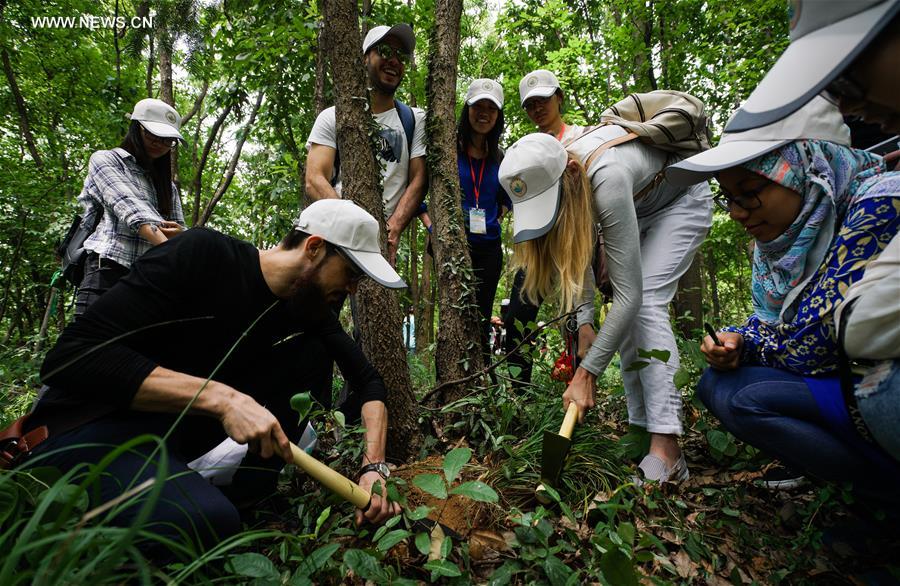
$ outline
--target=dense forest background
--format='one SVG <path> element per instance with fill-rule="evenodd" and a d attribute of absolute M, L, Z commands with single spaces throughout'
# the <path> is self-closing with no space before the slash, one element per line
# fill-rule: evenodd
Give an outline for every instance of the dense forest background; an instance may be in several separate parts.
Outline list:
<path fill-rule="evenodd" d="M 249 530 L 219 550 L 161 571 L 167 580 L 190 581 L 223 574 L 252 583 L 457 581 L 635 584 L 639 582 L 772 583 L 842 576 L 847 565 L 822 555 L 817 522 L 840 510 L 841 490 L 817 488 L 789 496 L 769 494 L 751 483 L 766 459 L 718 428 L 693 398 L 693 386 L 704 365 L 697 349 L 702 318 L 718 326 L 741 322 L 749 311 L 749 238 L 718 209 L 710 234 L 681 285 L 672 313 L 682 351 L 682 367 L 675 379 L 686 397 L 687 449 L 694 479 L 679 493 L 657 488 L 640 491 L 629 483 L 628 460 L 640 454 L 645 437 L 624 425 L 624 399 L 616 361 L 600 382 L 602 403 L 578 432 L 556 508 L 536 506 L 530 499 L 537 476 L 541 430 L 558 427 L 561 386 L 546 375 L 561 345 L 558 331 L 546 331 L 544 362 L 531 388 L 516 396 L 503 376 L 471 386 L 451 404 L 406 407 L 421 435 L 400 460 L 416 460 L 396 483 L 410 490 L 406 516 L 387 528 L 354 529 L 350 510 L 303 477 L 289 476 L 281 491 L 247 520 Z M 73 290 L 54 278 L 60 264 L 53 250 L 72 220 L 90 153 L 119 145 L 134 103 L 148 96 L 171 102 L 183 116 L 186 144 L 176 149 L 176 180 L 189 226 L 207 226 L 267 248 L 279 241 L 304 203 L 305 142 L 317 113 L 335 102 L 329 43 L 358 43 L 358 39 L 328 38 L 324 5 L 314 1 L 194 0 L 0 0 L 0 299 L 0 425 L 25 411 L 39 385 L 37 371 L 44 352 L 72 316 Z M 536 67 L 556 71 L 566 94 L 566 119 L 587 124 L 628 92 L 679 89 L 700 96 L 711 110 L 715 135 L 787 44 L 787 8 L 783 0 L 413 0 L 363 0 L 358 6 L 360 31 L 379 24 L 410 22 L 417 35 L 417 50 L 396 97 L 421 108 L 436 102 L 429 92 L 429 66 L 441 62 L 433 45 L 449 24 L 434 17 L 461 5 L 455 102 L 458 115 L 465 89 L 475 77 L 500 80 L 506 93 L 504 146 L 534 130 L 518 102 L 518 81 Z M 416 348 L 405 365 L 417 400 L 434 387 L 441 268 L 428 253 L 426 233 L 415 220 L 403 236 L 397 269 L 411 286 L 397 299 L 402 310 L 415 312 Z M 0 545 L 16 537 L 6 529 L 27 521 L 46 493 L 22 482 L 16 505 L 0 485 Z M 105 533 L 88 542 L 76 515 L 67 527 L 74 527 L 66 557 L 75 576 L 81 555 L 95 575 Z M 327 444 L 324 455 L 335 469 L 354 470 L 359 434 L 347 433 Z M 14 553 L 0 557 L 0 577 L 59 565 L 3 546 Z M 447 540 L 418 530 L 409 522 L 434 511 L 461 534 Z M 151 576 L 139 560 L 129 566 L 116 557 L 101 567 L 110 581 Z M 457 479 L 485 481 L 497 491 L 448 496 L 447 488 Z M 323 436 L 344 424 L 332 413 L 319 414 Z M 495 302 L 509 296 L 512 274 L 504 274 Z M 420 480 L 443 467 L 447 485 Z M 545 303 L 540 319 L 555 318 L 555 308 Z M 48 21 L 49 17 L 74 17 L 74 22 Z"/>

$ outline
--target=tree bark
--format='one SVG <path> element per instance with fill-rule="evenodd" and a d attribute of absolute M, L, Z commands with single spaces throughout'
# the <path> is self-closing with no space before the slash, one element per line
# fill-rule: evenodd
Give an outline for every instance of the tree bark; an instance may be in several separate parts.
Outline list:
<path fill-rule="evenodd" d="M 37 149 L 36 143 L 30 127 L 28 111 L 26 104 L 15 77 L 7 50 L 4 48 L 0 53 L 0 58 L 7 81 L 14 99 L 16 109 L 19 115 L 19 125 L 21 133 L 27 148 L 35 163 L 38 168 L 43 168 L 43 161 Z"/>
<path fill-rule="evenodd" d="M 701 271 L 702 253 L 698 251 L 686 273 L 679 280 L 677 293 L 674 301 L 676 318 L 678 318 L 678 327 L 683 336 L 689 339 L 693 338 L 697 330 L 701 330 L 703 318 L 702 297 L 702 282 Z"/>
<path fill-rule="evenodd" d="M 316 68 L 316 74 L 314 92 L 314 103 L 316 115 L 326 108 L 326 99 L 325 95 L 327 71 L 327 46 L 326 48 L 327 37 L 325 33 L 324 23 L 319 26 L 317 37 L 317 46 L 315 66 Z"/>
<path fill-rule="evenodd" d="M 386 250 L 386 234 L 380 185 L 380 168 L 374 156 L 373 140 L 368 131 L 372 121 L 365 106 L 368 102 L 360 45 L 361 41 L 356 0 L 329 0 L 323 3 L 323 16 L 336 99 L 337 144 L 341 154 L 343 184 L 342 195 L 363 207 L 379 221 L 382 251 Z M 388 433 L 388 449 L 391 459 L 405 461 L 414 454 L 419 443 L 418 410 L 410 379 L 406 355 L 402 340 L 402 317 L 397 295 L 370 280 L 362 282 L 357 295 L 358 319 L 356 326 L 360 330 L 363 351 L 384 379 L 388 390 L 387 407 L 390 414 Z"/>
<path fill-rule="evenodd" d="M 239 161 L 243 146 L 252 128 L 264 97 L 264 92 L 260 91 L 256 101 L 247 122 L 240 133 L 240 137 L 222 180 L 207 205 L 197 224 L 194 225 L 204 226 L 209 219 L 214 209 L 230 185 L 235 174 L 236 167 Z"/>
<path fill-rule="evenodd" d="M 154 95 L 153 88 L 153 71 L 155 67 L 155 59 L 153 35 L 149 35 L 149 52 L 145 83 L 146 83 L 146 89 L 147 97 L 151 99 Z"/>
<path fill-rule="evenodd" d="M 704 264 L 706 268 L 712 305 L 713 320 L 715 324 L 719 324 L 721 320 L 721 305 L 718 290 L 718 286 L 717 263 L 715 255 L 712 251 L 709 255 L 704 255 Z"/>
<path fill-rule="evenodd" d="M 440 318 L 435 356 L 436 384 L 459 379 L 481 369 L 484 361 L 480 341 L 480 321 L 475 298 L 475 282 L 464 229 L 457 162 L 455 117 L 456 87 L 462 0 L 437 0 L 426 84 L 428 104 L 426 129 L 429 141 L 431 211 L 434 223 L 434 244 L 438 282 L 438 302 Z M 465 385 L 451 385 L 436 397 L 439 402 L 446 403 L 459 399 L 466 391 Z"/>

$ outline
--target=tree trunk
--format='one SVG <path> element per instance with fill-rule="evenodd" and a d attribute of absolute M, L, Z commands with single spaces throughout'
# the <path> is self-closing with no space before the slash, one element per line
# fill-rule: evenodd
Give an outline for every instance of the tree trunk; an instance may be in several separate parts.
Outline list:
<path fill-rule="evenodd" d="M 711 251 L 709 255 L 704 255 L 704 264 L 706 267 L 712 306 L 713 319 L 716 325 L 721 322 L 721 307 L 718 289 L 717 266 L 716 256 Z"/>
<path fill-rule="evenodd" d="M 433 341 L 432 336 L 434 324 L 434 296 L 432 290 L 432 269 L 434 261 L 432 256 L 428 252 L 426 247 L 422 255 L 420 287 L 417 295 L 418 301 L 416 308 L 416 342 L 417 352 L 423 352 Z"/>
<path fill-rule="evenodd" d="M 155 67 L 155 59 L 153 35 L 149 35 L 149 49 L 148 62 L 146 72 L 146 80 L 145 78 L 147 98 L 151 98 L 154 97 L 153 86 L 153 71 Z"/>
<path fill-rule="evenodd" d="M 386 249 L 386 233 L 380 184 L 380 167 L 375 158 L 372 138 L 369 134 L 371 118 L 364 104 L 368 104 L 362 57 L 359 48 L 361 44 L 356 0 L 329 0 L 323 3 L 323 16 L 336 99 L 337 144 L 341 154 L 342 175 L 344 179 L 342 197 L 353 200 L 379 220 L 382 252 Z M 370 280 L 362 282 L 357 295 L 358 321 L 355 325 L 360 330 L 363 351 L 384 379 L 388 390 L 387 407 L 389 411 L 388 449 L 392 459 L 405 461 L 414 454 L 419 443 L 418 410 L 411 383 L 406 355 L 402 340 L 402 318 L 397 294 Z"/>
<path fill-rule="evenodd" d="M 207 205 L 197 225 L 204 226 L 209 219 L 215 207 L 221 199 L 233 179 L 240 156 L 247 137 L 252 128 L 264 97 L 264 92 L 260 91 L 256 101 L 247 122 L 240 133 L 240 137 L 222 180 Z"/>
<path fill-rule="evenodd" d="M 438 281 L 438 300 L 440 319 L 435 356 L 436 382 L 440 384 L 462 378 L 481 369 L 484 363 L 480 342 L 480 321 L 475 298 L 475 282 L 464 229 L 458 173 L 454 116 L 456 101 L 456 76 L 458 61 L 462 0 L 438 0 L 435 7 L 435 26 L 433 30 L 426 83 L 428 103 L 426 126 L 431 164 L 431 213 L 434 223 L 434 244 Z M 444 403 L 459 399 L 467 391 L 464 385 L 453 385 L 444 390 L 437 400 Z"/>
<path fill-rule="evenodd" d="M 314 103 L 316 115 L 326 108 L 326 98 L 325 93 L 326 87 L 327 65 L 327 54 L 326 39 L 324 23 L 321 23 L 317 34 L 316 69 L 316 74 L 314 90 Z M 301 183 L 303 178 L 301 175 Z"/>
<path fill-rule="evenodd" d="M 37 149 L 35 140 L 30 127 L 27 107 L 15 77 L 7 50 L 4 48 L 0 53 L 0 58 L 8 84 L 10 88 L 19 117 L 19 125 L 21 133 L 27 148 L 38 168 L 43 168 L 43 161 Z"/>
<path fill-rule="evenodd" d="M 214 123 L 206 141 L 202 155 L 196 167 L 195 175 L 193 181 L 193 202 L 192 225 L 196 225 L 199 220 L 200 210 L 200 203 L 202 188 L 202 175 L 208 160 L 209 153 L 214 143 L 225 120 L 234 107 L 233 103 L 227 106 L 220 114 Z"/>
<path fill-rule="evenodd" d="M 703 313 L 702 302 L 702 284 L 701 271 L 702 253 L 698 251 L 687 271 L 679 281 L 677 294 L 674 301 L 676 318 L 678 318 L 678 328 L 685 338 L 690 339 L 695 336 L 695 330 L 702 330 Z"/>

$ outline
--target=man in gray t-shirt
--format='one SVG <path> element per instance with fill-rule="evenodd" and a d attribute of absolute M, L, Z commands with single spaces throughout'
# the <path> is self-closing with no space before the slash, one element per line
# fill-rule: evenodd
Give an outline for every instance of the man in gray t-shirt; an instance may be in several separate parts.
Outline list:
<path fill-rule="evenodd" d="M 373 27 L 366 36 L 362 46 L 370 90 L 370 105 L 373 116 L 380 127 L 380 146 L 377 155 L 382 166 L 383 197 L 388 236 L 388 260 L 394 264 L 401 233 L 414 216 L 423 198 L 426 177 L 425 154 L 425 115 L 423 109 L 411 108 L 415 122 L 411 144 L 408 139 L 394 100 L 394 95 L 403 77 L 406 65 L 415 48 L 415 39 L 410 25 L 398 24 L 392 27 L 384 26 Z M 306 144 L 309 151 L 306 168 L 305 185 L 306 192 L 312 200 L 341 197 L 341 185 L 340 170 L 335 170 L 337 143 L 335 108 L 331 107 L 322 111 L 317 118 Z"/>

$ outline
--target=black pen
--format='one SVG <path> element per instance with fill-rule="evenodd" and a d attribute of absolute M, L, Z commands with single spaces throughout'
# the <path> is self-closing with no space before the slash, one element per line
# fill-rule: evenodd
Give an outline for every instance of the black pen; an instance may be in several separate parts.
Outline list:
<path fill-rule="evenodd" d="M 708 322 L 704 322 L 704 327 L 709 336 L 712 338 L 716 346 L 725 346 L 718 337 L 716 331 Z"/>

